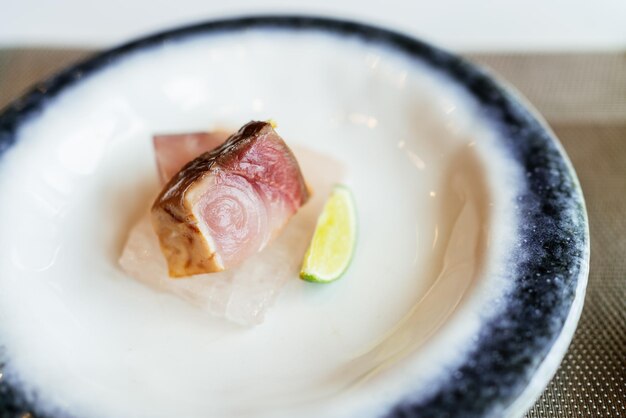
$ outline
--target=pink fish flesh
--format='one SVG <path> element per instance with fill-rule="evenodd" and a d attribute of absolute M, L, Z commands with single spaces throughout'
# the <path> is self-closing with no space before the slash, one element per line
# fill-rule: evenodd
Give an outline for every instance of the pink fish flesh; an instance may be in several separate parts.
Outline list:
<path fill-rule="evenodd" d="M 161 184 L 165 184 L 186 164 L 203 153 L 214 149 L 225 141 L 231 135 L 224 131 L 213 131 L 211 132 L 203 132 L 176 134 L 158 135 L 153 136 L 153 143 L 158 171 Z"/>
<path fill-rule="evenodd" d="M 269 123 L 253 121 L 245 125 L 216 149 L 202 154 L 187 164 L 169 180 L 152 206 L 152 224 L 159 240 L 171 277 L 182 277 L 225 270 L 240 263 L 261 250 L 274 238 L 291 217 L 310 197 L 297 161 L 291 151 Z"/>

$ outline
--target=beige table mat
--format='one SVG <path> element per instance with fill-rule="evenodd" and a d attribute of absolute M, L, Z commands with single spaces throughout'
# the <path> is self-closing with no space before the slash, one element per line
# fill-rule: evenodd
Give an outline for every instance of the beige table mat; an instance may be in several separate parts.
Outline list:
<path fill-rule="evenodd" d="M 580 323 L 571 346 L 559 370 L 541 397 L 528 412 L 527 417 L 626 417 L 626 54 L 468 54 L 469 58 L 493 69 L 525 95 L 539 110 L 554 129 L 570 157 L 578 174 L 585 194 L 590 220 L 592 253 L 590 274 L 586 300 Z M 87 55 L 88 51 L 39 49 L 0 49 L 0 108 L 17 96 L 30 84 L 52 73 L 59 68 Z"/>

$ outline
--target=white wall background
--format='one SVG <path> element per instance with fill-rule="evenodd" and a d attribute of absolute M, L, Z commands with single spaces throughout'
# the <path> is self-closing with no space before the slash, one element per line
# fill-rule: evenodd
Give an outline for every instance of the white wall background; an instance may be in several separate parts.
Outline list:
<path fill-rule="evenodd" d="M 376 1 L 356 0 L 87 0 L 0 0 L 0 46 L 34 45 L 103 47 L 113 45 L 134 37 L 166 28 L 213 18 L 254 13 L 304 13 L 334 16 L 360 20 L 406 32 L 447 48 L 460 51 L 476 50 L 487 51 L 502 50 L 513 51 L 626 50 L 626 0 L 392 0 Z"/>

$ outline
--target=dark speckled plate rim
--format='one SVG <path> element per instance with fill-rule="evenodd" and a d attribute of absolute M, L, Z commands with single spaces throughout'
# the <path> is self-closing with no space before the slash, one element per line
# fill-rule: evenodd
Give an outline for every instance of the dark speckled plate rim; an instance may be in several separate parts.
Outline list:
<path fill-rule="evenodd" d="M 580 282 L 586 279 L 589 256 L 588 222 L 582 194 L 574 171 L 553 134 L 535 114 L 514 95 L 481 69 L 459 57 L 402 34 L 360 23 L 323 17 L 278 15 L 239 17 L 207 22 L 155 34 L 96 55 L 34 86 L 29 92 L 6 107 L 0 115 L 0 156 L 15 143 L 17 130 L 24 121 L 34 116 L 45 107 L 46 102 L 68 87 L 121 58 L 148 47 L 163 45 L 184 38 L 199 35 L 221 34 L 243 30 L 264 28 L 297 31 L 320 31 L 327 34 L 356 37 L 382 46 L 419 60 L 463 86 L 480 105 L 480 112 L 495 126 L 507 148 L 519 162 L 526 174 L 526 185 L 517 197 L 518 214 L 524 221 L 519 227 L 519 253 L 511 259 L 512 286 L 501 311 L 482 325 L 476 344 L 462 364 L 449 373 L 449 377 L 428 397 L 416 400 L 406 399 L 389 410 L 386 417 L 474 417 L 501 416 L 524 390 L 559 336 L 571 309 Z M 27 411 L 35 413 L 17 388 L 4 379 L 0 381 L 0 417 L 18 416 Z M 70 411 L 58 415 L 72 416 Z"/>

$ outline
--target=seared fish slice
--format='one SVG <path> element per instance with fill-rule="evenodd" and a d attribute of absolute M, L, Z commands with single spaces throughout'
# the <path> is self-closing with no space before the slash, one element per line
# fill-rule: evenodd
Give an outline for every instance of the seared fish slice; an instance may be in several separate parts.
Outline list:
<path fill-rule="evenodd" d="M 236 265 L 264 248 L 277 234 L 290 218 L 310 197 L 297 161 L 291 151 L 269 123 L 253 121 L 245 125 L 217 148 L 201 155 L 185 165 L 179 172 L 170 179 L 153 204 L 151 212 L 152 223 L 168 266 L 169 275 L 173 278 L 220 271 Z"/>

